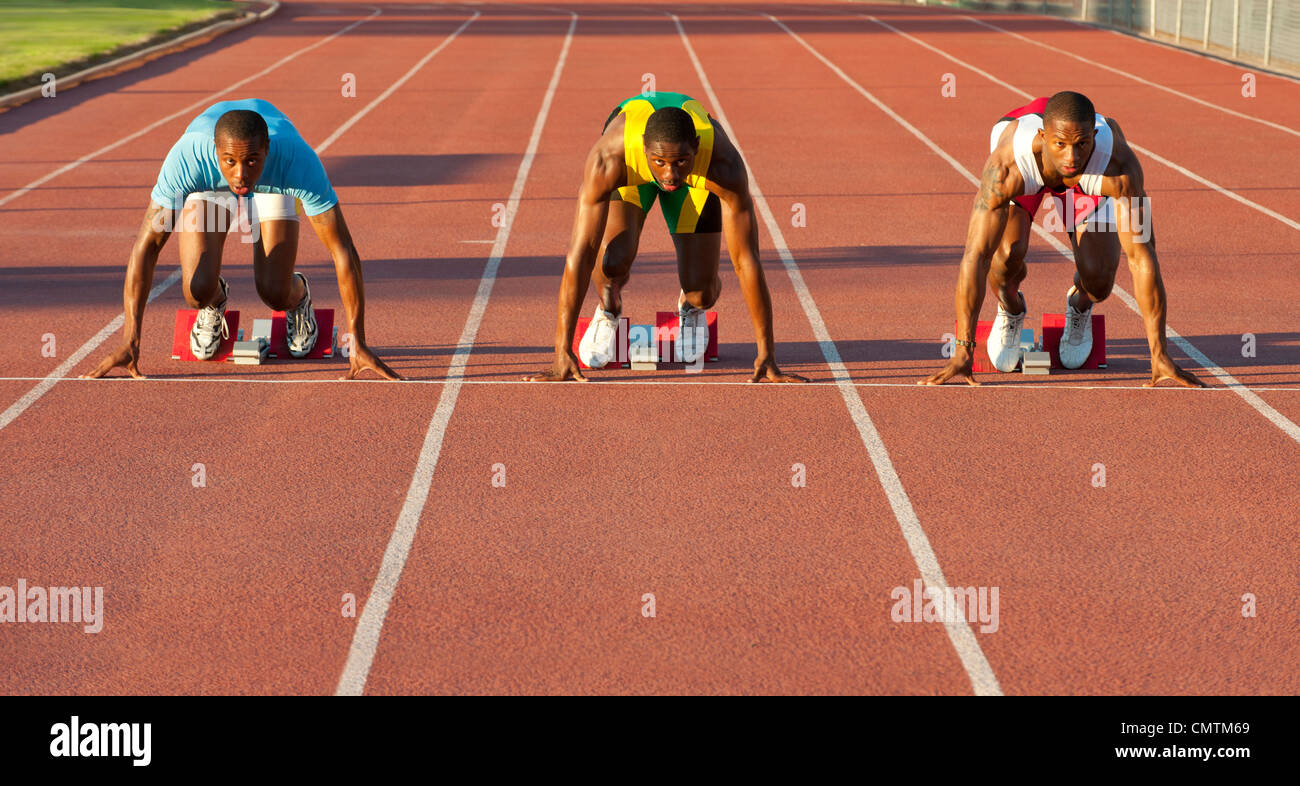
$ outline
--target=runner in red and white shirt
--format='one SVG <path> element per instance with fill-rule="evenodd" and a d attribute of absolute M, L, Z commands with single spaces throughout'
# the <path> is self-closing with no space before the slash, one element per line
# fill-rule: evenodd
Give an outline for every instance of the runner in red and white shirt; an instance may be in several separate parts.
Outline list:
<path fill-rule="evenodd" d="M 1166 343 L 1166 296 L 1157 261 L 1149 201 L 1145 191 L 1141 166 L 1115 120 L 1096 113 L 1092 103 L 1082 94 L 1066 91 L 1008 112 L 992 129 L 991 148 L 971 216 L 956 294 L 957 344 L 948 366 L 918 384 L 941 384 L 956 376 L 976 385 L 972 372 L 977 317 L 984 298 L 983 279 L 1001 301 L 986 343 L 990 359 L 1000 371 L 1014 371 L 1019 361 L 1020 331 L 1028 308 L 1019 288 L 1026 275 L 1025 256 L 1034 215 L 1048 194 L 1071 239 L 1076 265 L 1074 284 L 1067 292 L 1066 323 L 1060 347 L 1061 362 L 1068 368 L 1079 368 L 1092 352 L 1091 304 L 1105 300 L 1113 287 L 1121 249 L 1127 257 L 1151 352 L 1152 387 L 1166 378 L 1184 386 L 1205 386 L 1195 375 L 1178 367 L 1169 356 Z"/>

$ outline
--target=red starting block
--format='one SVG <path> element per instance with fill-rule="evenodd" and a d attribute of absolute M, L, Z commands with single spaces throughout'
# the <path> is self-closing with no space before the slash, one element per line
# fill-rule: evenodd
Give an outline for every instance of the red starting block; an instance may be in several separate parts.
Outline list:
<path fill-rule="evenodd" d="M 972 349 L 973 359 L 972 373 L 992 373 L 997 372 L 987 352 L 987 338 L 992 326 L 992 320 L 977 321 L 975 340 L 976 346 Z M 959 329 L 954 324 L 954 334 Z"/>
<path fill-rule="evenodd" d="M 173 360 L 198 361 L 190 349 L 190 336 L 198 311 L 191 309 L 178 309 L 176 315 L 171 356 Z M 210 360 L 214 361 L 223 361 L 231 355 L 238 335 L 240 311 L 227 311 L 225 315 L 229 335 L 223 339 L 216 353 Z"/>
<path fill-rule="evenodd" d="M 333 343 L 334 309 L 314 309 L 318 332 L 317 342 L 311 352 L 303 357 L 316 359 L 332 357 L 334 350 Z M 288 349 L 287 340 L 286 313 L 281 310 L 272 313 L 271 337 L 269 343 L 269 356 L 279 358 L 293 358 Z"/>
<path fill-rule="evenodd" d="M 617 351 L 616 356 L 603 368 L 629 368 L 629 317 L 620 316 L 616 333 Z M 582 339 L 591 321 L 591 317 L 579 317 L 575 329 L 572 346 L 572 350 L 579 359 L 580 369 L 590 369 L 581 359 L 579 348 Z"/>
<path fill-rule="evenodd" d="M 1065 319 L 1064 314 L 1044 314 L 1042 318 L 1042 349 L 1050 353 L 1052 368 L 1063 368 L 1059 355 L 1059 345 L 1064 333 Z M 1093 314 L 1091 318 L 1093 335 L 1093 348 L 1087 360 L 1080 368 L 1088 369 L 1107 368 L 1105 337 L 1105 322 L 1103 314 Z"/>
<path fill-rule="evenodd" d="M 661 312 L 656 312 L 655 335 L 654 339 L 659 345 L 660 350 L 659 355 L 661 362 L 673 362 L 674 358 L 678 357 L 674 346 L 680 332 L 679 317 L 678 312 Z M 706 321 L 709 332 L 709 337 L 705 355 L 705 361 L 718 361 L 718 327 L 717 312 L 709 310 L 706 314 Z"/>

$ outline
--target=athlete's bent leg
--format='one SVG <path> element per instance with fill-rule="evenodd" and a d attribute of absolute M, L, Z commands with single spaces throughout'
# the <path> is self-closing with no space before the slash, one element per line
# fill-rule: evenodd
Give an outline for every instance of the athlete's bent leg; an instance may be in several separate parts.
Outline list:
<path fill-rule="evenodd" d="M 221 259 L 226 236 L 236 216 L 234 196 L 207 192 L 189 195 L 181 213 L 179 248 L 182 270 L 182 289 L 188 303 L 198 310 L 189 337 L 190 352 L 199 360 L 211 360 L 229 334 L 225 319 L 227 288 L 220 277 Z"/>
<path fill-rule="evenodd" d="M 621 291 L 630 278 L 630 270 L 637 253 L 645 214 L 637 205 L 618 199 L 611 200 L 604 236 L 599 252 L 597 265 L 593 268 L 592 282 L 602 307 L 609 313 L 622 314 Z"/>
<path fill-rule="evenodd" d="M 1095 302 L 1101 302 L 1108 297 L 1113 287 L 1121 253 L 1121 246 L 1116 232 L 1111 229 L 1084 224 L 1071 234 L 1071 238 L 1076 266 L 1074 284 L 1078 291 L 1071 300 L 1071 305 L 1084 312 Z"/>
<path fill-rule="evenodd" d="M 293 274 L 299 238 L 299 225 L 298 221 L 278 220 L 266 220 L 259 223 L 260 239 L 254 245 L 254 276 L 258 295 L 266 305 L 277 311 L 289 311 L 299 304 L 305 293 L 305 288 L 301 280 Z"/>
<path fill-rule="evenodd" d="M 1019 292 L 1019 288 L 1027 273 L 1025 262 L 1029 233 L 1032 226 L 1032 214 L 1017 205 L 1005 207 L 1009 212 L 1006 226 L 999 246 L 994 255 L 988 275 L 989 284 L 1000 304 L 986 340 L 988 356 L 997 370 L 1004 372 L 1014 371 L 1021 361 L 1020 347 L 1021 333 L 1027 312 L 1027 302 Z"/>
<path fill-rule="evenodd" d="M 1033 220 L 1028 211 L 1017 205 L 1013 204 L 1005 208 L 1009 211 L 1007 221 L 1000 244 L 993 257 L 987 278 L 990 288 L 1004 309 L 1013 314 L 1022 312 L 1019 288 L 1028 273 L 1025 261 Z"/>
<path fill-rule="evenodd" d="M 698 233 L 672 235 L 677 255 L 679 282 L 687 304 L 695 308 L 706 310 L 714 305 L 720 296 L 721 286 L 719 271 L 722 232 Z"/>
<path fill-rule="evenodd" d="M 1085 364 L 1093 349 L 1092 319 L 1091 315 L 1092 303 L 1104 300 L 1112 290 L 1120 254 L 1118 235 L 1109 229 L 1085 224 L 1078 227 L 1071 237 L 1076 264 L 1075 283 L 1068 295 L 1065 315 L 1066 321 L 1058 352 L 1062 366 L 1070 369 L 1079 368 Z"/>
<path fill-rule="evenodd" d="M 178 229 L 178 247 L 182 272 L 182 291 L 189 306 L 196 309 L 219 304 L 224 298 L 219 283 L 222 253 L 227 233 L 235 219 L 235 213 L 227 207 L 234 207 L 233 199 L 227 204 L 218 201 L 201 198 L 196 195 L 187 200 L 183 208 Z"/>

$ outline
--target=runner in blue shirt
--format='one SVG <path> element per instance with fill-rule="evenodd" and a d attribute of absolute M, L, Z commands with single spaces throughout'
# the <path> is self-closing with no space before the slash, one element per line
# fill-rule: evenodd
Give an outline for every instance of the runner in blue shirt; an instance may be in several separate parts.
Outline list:
<path fill-rule="evenodd" d="M 151 196 L 151 202 L 128 263 L 124 300 L 124 343 L 85 377 L 97 378 L 122 365 L 134 378 L 143 378 L 138 367 L 142 318 L 159 253 L 173 229 L 178 231 L 184 297 L 199 313 L 190 337 L 191 350 L 200 360 L 213 357 L 228 331 L 225 320 L 228 287 L 219 274 L 226 233 L 238 225 L 242 242 L 253 244 L 254 274 L 259 298 L 272 309 L 285 311 L 289 352 L 299 358 L 313 350 L 318 332 L 306 276 L 294 272 L 299 230 L 295 199 L 300 201 L 312 227 L 331 254 L 348 318 L 347 331 L 352 334 L 348 380 L 369 368 L 388 380 L 401 378 L 367 348 L 364 330 L 364 295 L 360 261 L 334 191 L 318 156 L 281 112 L 262 99 L 219 102 L 198 115 L 168 153 Z"/>

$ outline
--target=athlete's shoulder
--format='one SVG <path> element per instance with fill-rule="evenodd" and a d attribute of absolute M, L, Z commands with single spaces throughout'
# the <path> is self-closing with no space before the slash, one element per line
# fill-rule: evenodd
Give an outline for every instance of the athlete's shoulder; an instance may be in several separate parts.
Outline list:
<path fill-rule="evenodd" d="M 1000 122 L 1002 128 L 993 144 L 991 152 L 1000 154 L 1010 160 L 1014 160 L 1014 141 L 1021 122 L 1020 118 L 1004 118 Z"/>
<path fill-rule="evenodd" d="M 626 178 L 625 148 L 623 135 L 624 129 L 624 122 L 621 116 L 611 120 L 590 150 L 584 172 L 584 190 L 594 190 L 607 194 L 623 185 Z"/>
<path fill-rule="evenodd" d="M 991 151 L 981 174 L 976 204 L 976 209 L 992 210 L 1008 203 L 1024 190 L 1024 181 L 1016 161 L 1014 146 L 1011 140 L 1007 139 Z"/>
<path fill-rule="evenodd" d="M 991 151 L 986 167 L 986 172 L 990 163 L 996 163 L 999 167 L 1006 168 L 1018 174 L 1016 141 L 1020 120 L 1016 119 L 1009 122 L 1003 130 Z"/>
<path fill-rule="evenodd" d="M 713 145 L 707 175 L 707 180 L 727 190 L 736 191 L 747 188 L 747 169 L 741 153 L 731 140 L 722 125 L 713 117 L 709 116 L 713 132 Z"/>
<path fill-rule="evenodd" d="M 1103 174 L 1102 187 L 1103 193 L 1110 196 L 1137 196 L 1145 194 L 1144 175 L 1137 153 L 1130 147 L 1118 123 L 1114 118 L 1106 117 L 1106 121 L 1112 134 L 1112 146 L 1110 158 Z"/>
<path fill-rule="evenodd" d="M 1132 167 L 1137 161 L 1136 155 L 1129 145 L 1117 120 L 1109 116 L 1105 116 L 1105 122 L 1112 135 L 1112 142 L 1111 157 L 1106 170 L 1106 175 L 1118 174 L 1128 168 Z"/>

